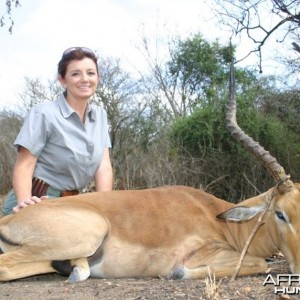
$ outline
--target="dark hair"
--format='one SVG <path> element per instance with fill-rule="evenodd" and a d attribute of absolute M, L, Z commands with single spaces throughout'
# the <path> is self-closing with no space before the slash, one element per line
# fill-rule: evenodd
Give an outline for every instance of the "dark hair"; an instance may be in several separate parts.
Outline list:
<path fill-rule="evenodd" d="M 98 69 L 97 58 L 93 51 L 88 48 L 80 47 L 72 47 L 74 48 L 69 48 L 66 50 L 64 52 L 61 59 L 58 64 L 58 74 L 63 78 L 64 78 L 66 74 L 67 68 L 70 62 L 74 60 L 81 60 L 85 58 L 89 58 L 95 62 L 97 72 L 99 75 Z"/>

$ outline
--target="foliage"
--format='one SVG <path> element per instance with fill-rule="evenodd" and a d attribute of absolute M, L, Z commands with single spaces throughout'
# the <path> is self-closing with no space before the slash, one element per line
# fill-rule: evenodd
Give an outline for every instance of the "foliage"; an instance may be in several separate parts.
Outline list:
<path fill-rule="evenodd" d="M 201 34 L 196 34 L 183 41 L 178 38 L 174 38 L 169 50 L 171 56 L 163 63 L 146 55 L 150 72 L 150 76 L 142 75 L 141 82 L 144 86 L 144 90 L 148 92 L 152 99 L 151 102 L 164 112 L 167 122 L 177 117 L 190 114 L 195 108 L 200 106 L 204 103 L 218 97 L 224 93 L 224 87 L 228 80 L 225 71 L 227 63 L 230 60 L 234 50 L 231 46 L 221 46 L 218 41 L 211 43 L 205 40 Z M 145 49 L 146 54 L 149 48 L 146 42 Z"/>
<path fill-rule="evenodd" d="M 5 2 L 6 8 L 6 13 L 0 15 L 0 26 L 2 27 L 6 25 L 5 20 L 7 17 L 8 19 L 9 25 L 8 31 L 9 31 L 11 35 L 12 33 L 14 22 L 12 18 L 12 12 L 13 8 L 18 8 L 16 7 L 20 6 L 20 1 L 18 0 L 6 0 L 6 4 Z"/>
<path fill-rule="evenodd" d="M 263 95 L 261 109 L 266 115 L 271 116 L 275 116 L 289 128 L 293 132 L 300 135 L 300 125 L 298 120 L 300 113 L 300 90 L 295 89 L 291 89 L 286 91 L 271 90 L 268 95 Z"/>
<path fill-rule="evenodd" d="M 230 46 L 221 46 L 217 41 L 210 43 L 203 38 L 200 34 L 198 34 L 183 41 L 179 40 L 175 45 L 175 49 L 172 53 L 171 60 L 167 63 L 169 68 L 169 75 L 173 82 L 177 81 L 177 85 L 181 88 L 183 94 L 185 94 L 185 99 L 188 100 L 185 110 L 192 111 L 196 107 L 219 96 L 219 89 L 224 83 L 228 81 L 227 72 L 227 66 L 230 61 L 233 54 L 233 48 Z"/>
<path fill-rule="evenodd" d="M 0 172 L 1 176 L 0 187 L 0 193 L 5 194 L 8 190 L 11 185 L 12 179 L 12 170 L 16 156 L 16 151 L 14 148 L 13 144 L 22 123 L 22 118 L 18 115 L 12 112 L 6 111 L 0 113 L 0 129 L 1 127 L 0 136 L 0 154 L 1 152 L 0 161 Z"/>
<path fill-rule="evenodd" d="M 240 146 L 236 143 L 226 130 L 224 121 L 228 89 L 228 63 L 235 48 L 220 45 L 217 41 L 209 44 L 199 33 L 183 41 L 177 40 L 170 47 L 170 57 L 163 63 L 149 57 L 149 73 L 142 73 L 140 78 L 133 77 L 122 69 L 120 60 L 111 58 L 101 58 L 99 64 L 102 80 L 92 100 L 96 105 L 101 105 L 107 110 L 113 147 L 111 153 L 115 176 L 115 189 L 133 189 L 178 184 L 202 188 L 220 197 L 236 202 L 266 190 L 273 185 L 273 180 L 264 168 Z M 236 70 L 238 110 L 238 122 L 242 129 L 270 151 L 294 178 L 299 178 L 300 160 L 299 154 L 300 148 L 298 117 L 299 113 L 299 89 L 290 89 L 280 90 L 276 85 L 276 78 L 268 77 L 258 77 L 253 71 L 240 68 Z M 3 155 L 0 162 L 1 174 L 11 174 L 15 152 L 12 146 L 15 137 L 22 122 L 22 118 L 5 112 L 0 122 L 6 121 L 1 124 L 0 145 Z M 21 95 L 22 104 L 26 112 L 36 103 L 46 100 L 53 100 L 62 91 L 57 82 L 50 81 L 43 84 L 39 79 L 27 78 L 25 87 Z M 10 181 L 3 181 L 3 190 L 10 188 Z M 10 180 L 10 176 L 4 176 Z"/>
<path fill-rule="evenodd" d="M 253 45 L 246 57 L 253 53 L 257 53 L 259 58 L 260 70 L 262 72 L 261 64 L 263 57 L 263 49 L 266 43 L 272 41 L 279 43 L 283 47 L 294 52 L 294 57 L 289 60 L 288 64 L 298 65 L 297 69 L 299 70 L 300 60 L 300 47 L 299 43 L 300 31 L 300 0 L 252 0 L 248 1 L 240 0 L 215 0 L 216 6 L 216 16 L 225 27 L 229 27 L 234 35 L 241 36 L 246 36 Z"/>
<path fill-rule="evenodd" d="M 57 99 L 58 95 L 62 93 L 63 89 L 57 81 L 49 80 L 44 84 L 39 78 L 33 78 L 25 77 L 25 86 L 23 90 L 20 94 L 21 104 L 18 109 L 23 115 L 27 115 L 27 114 L 33 105 L 43 102 L 47 100 L 52 101 Z"/>
<path fill-rule="evenodd" d="M 131 121 L 134 113 L 141 109 L 137 109 L 139 105 L 137 98 L 139 94 L 139 90 L 136 82 L 131 79 L 130 75 L 121 68 L 120 61 L 119 59 L 111 58 L 102 58 L 99 62 L 99 66 L 101 77 L 100 84 L 97 89 L 94 98 L 92 99 L 92 103 L 103 106 L 107 112 L 110 123 L 110 131 L 113 149 L 118 142 L 123 143 L 118 139 L 122 138 L 118 134 L 122 127 L 127 127 Z"/>
<path fill-rule="evenodd" d="M 171 127 L 169 134 L 170 138 L 173 142 L 173 151 L 177 152 L 179 156 L 184 157 L 187 153 L 199 163 L 200 175 L 199 182 L 195 181 L 194 175 L 191 171 L 189 182 L 193 182 L 197 187 L 202 183 L 203 187 L 209 191 L 220 197 L 237 201 L 251 196 L 259 191 L 265 190 L 272 185 L 272 178 L 268 177 L 263 167 L 230 136 L 225 127 L 225 101 L 223 101 L 223 108 L 220 110 L 208 105 L 207 107 L 198 109 L 190 116 L 178 119 Z M 286 169 L 294 177 L 299 176 L 298 171 L 300 164 L 299 154 L 300 139 L 299 135 L 290 131 L 288 127 L 277 118 L 273 116 L 268 117 L 259 111 L 253 106 L 245 105 L 244 98 L 238 98 L 238 121 L 240 126 L 246 133 L 252 137 L 267 149 L 271 149 L 272 154 Z"/>

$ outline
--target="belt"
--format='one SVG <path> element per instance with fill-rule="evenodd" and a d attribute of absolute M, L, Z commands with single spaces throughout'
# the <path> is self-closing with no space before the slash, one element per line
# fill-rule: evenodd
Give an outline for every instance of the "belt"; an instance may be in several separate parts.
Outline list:
<path fill-rule="evenodd" d="M 45 195 L 46 195 L 49 185 L 44 181 L 35 177 L 33 177 L 32 180 L 32 190 L 31 192 L 32 196 L 35 196 L 40 198 Z"/>
<path fill-rule="evenodd" d="M 33 177 L 32 182 L 32 196 L 36 196 L 40 198 L 41 197 L 46 195 L 48 193 L 47 192 L 55 196 L 56 197 L 63 197 L 77 195 L 79 194 L 79 190 L 68 190 L 60 191 L 50 186 L 44 181 L 35 177 Z"/>
<path fill-rule="evenodd" d="M 79 194 L 79 190 L 64 190 L 66 191 L 61 191 L 60 196 L 61 197 L 65 197 L 70 196 L 77 195 Z"/>

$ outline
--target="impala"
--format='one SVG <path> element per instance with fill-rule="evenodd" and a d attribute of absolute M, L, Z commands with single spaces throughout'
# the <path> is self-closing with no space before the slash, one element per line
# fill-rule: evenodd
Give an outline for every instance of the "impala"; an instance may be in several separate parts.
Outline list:
<path fill-rule="evenodd" d="M 248 148 L 262 161 L 277 181 L 276 185 L 266 192 L 235 205 L 220 199 L 203 191 L 189 187 L 173 186 L 142 190 L 118 191 L 85 194 L 48 201 L 26 207 L 16 214 L 4 217 L 0 221 L 0 281 L 6 281 L 42 273 L 58 272 L 69 276 L 67 281 L 74 282 L 85 280 L 90 276 L 104 278 L 163 276 L 174 279 L 189 279 L 206 277 L 209 271 L 219 277 L 232 275 L 235 269 L 243 248 L 260 215 L 267 208 L 263 225 L 259 227 L 248 249 L 238 275 L 248 275 L 267 271 L 265 258 L 279 251 L 283 253 L 292 272 L 300 274 L 300 186 L 292 182 L 283 169 L 272 156 L 243 132 L 236 123 L 233 69 L 231 67 L 230 88 L 230 97 L 226 119 L 228 129 L 234 137 Z"/>

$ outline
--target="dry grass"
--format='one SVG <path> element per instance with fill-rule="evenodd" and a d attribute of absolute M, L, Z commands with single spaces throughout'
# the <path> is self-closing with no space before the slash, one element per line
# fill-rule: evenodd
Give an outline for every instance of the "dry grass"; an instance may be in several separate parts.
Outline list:
<path fill-rule="evenodd" d="M 205 294 L 208 300 L 220 300 L 221 298 L 219 292 L 219 287 L 221 283 L 221 279 L 220 279 L 218 284 L 216 281 L 215 274 L 211 275 L 211 271 L 210 270 L 208 266 L 208 271 L 209 275 L 205 280 Z"/>
<path fill-rule="evenodd" d="M 0 195 L 0 219 L 2 215 L 1 211 L 2 205 L 6 196 L 7 195 Z"/>

